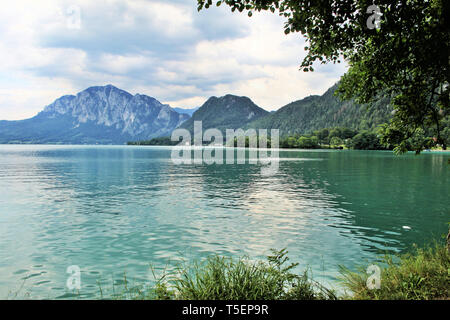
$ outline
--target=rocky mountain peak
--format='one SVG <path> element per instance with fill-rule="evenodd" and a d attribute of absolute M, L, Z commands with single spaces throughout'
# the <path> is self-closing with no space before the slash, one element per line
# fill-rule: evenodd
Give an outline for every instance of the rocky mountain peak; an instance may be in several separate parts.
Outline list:
<path fill-rule="evenodd" d="M 89 131 L 96 131 L 100 137 L 103 131 L 114 131 L 112 142 L 127 140 L 144 139 L 171 134 L 170 132 L 190 117 L 185 114 L 179 114 L 168 105 L 164 105 L 153 97 L 140 94 L 133 95 L 112 85 L 90 87 L 74 95 L 66 95 L 57 99 L 34 118 L 25 120 L 29 122 L 39 121 L 48 123 L 53 121 L 60 131 L 60 124 L 68 122 L 67 127 L 83 131 L 83 127 L 89 127 Z M 77 132 L 81 137 L 84 133 Z"/>

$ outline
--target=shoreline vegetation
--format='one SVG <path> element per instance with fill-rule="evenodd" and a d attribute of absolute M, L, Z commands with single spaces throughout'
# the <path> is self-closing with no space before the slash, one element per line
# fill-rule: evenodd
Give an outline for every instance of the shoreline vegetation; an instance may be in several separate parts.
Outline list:
<path fill-rule="evenodd" d="M 381 270 L 380 289 L 369 289 L 367 283 L 370 276 L 362 266 L 355 272 L 341 266 L 339 281 L 345 293 L 338 295 L 336 289 L 328 288 L 315 281 L 307 270 L 300 274 L 296 274 L 292 271 L 299 263 L 290 263 L 286 249 L 278 251 L 273 250 L 266 260 L 251 261 L 248 257 L 232 258 L 212 256 L 202 263 L 197 262 L 180 268 L 173 274 L 164 274 L 158 279 L 153 287 L 145 290 L 138 286 L 127 288 L 114 299 L 161 300 L 343 300 L 450 300 L 450 246 L 436 242 L 432 245 L 424 248 L 415 247 L 410 253 L 396 256 L 388 255 L 382 257 L 378 265 Z"/>
<path fill-rule="evenodd" d="M 302 274 L 296 274 L 292 271 L 299 263 L 290 263 L 286 249 L 278 251 L 272 250 L 270 255 L 265 260 L 251 261 L 248 257 L 232 258 L 213 256 L 202 263 L 197 262 L 180 268 L 173 274 L 165 274 L 158 279 L 153 287 L 144 290 L 139 286 L 128 288 L 113 299 L 160 300 L 450 300 L 450 246 L 436 242 L 432 245 L 424 248 L 415 247 L 410 253 L 396 256 L 388 255 L 381 258 L 379 265 L 381 272 L 379 289 L 369 289 L 367 283 L 370 276 L 364 266 L 353 271 L 341 266 L 339 281 L 344 294 L 338 294 L 335 289 L 326 287 L 313 279 L 307 269 Z"/>
<path fill-rule="evenodd" d="M 383 140 L 383 136 L 381 133 L 382 127 L 374 131 L 363 130 L 359 131 L 343 127 L 336 127 L 334 128 L 327 128 L 314 131 L 308 134 L 297 134 L 281 137 L 279 143 L 279 148 L 284 149 L 331 149 L 378 150 L 392 150 L 397 154 L 403 153 L 407 151 L 413 151 L 417 154 L 423 151 L 447 151 L 436 145 L 432 137 L 429 137 L 419 130 L 416 134 L 406 141 L 404 145 L 405 149 L 400 150 L 387 142 Z M 176 146 L 180 141 L 172 141 L 170 137 L 161 137 L 142 141 L 130 141 L 126 145 L 143 146 Z M 245 147 L 248 148 L 250 144 L 248 135 L 245 138 Z M 267 148 L 271 147 L 270 136 L 267 139 Z M 237 147 L 237 140 L 235 137 L 234 142 L 234 147 Z M 190 144 L 193 145 L 193 140 Z"/>
<path fill-rule="evenodd" d="M 152 286 L 130 283 L 125 274 L 121 285 L 113 288 L 110 294 L 98 281 L 99 293 L 96 299 L 131 300 L 450 300 L 450 233 L 449 231 L 445 244 L 437 240 L 431 245 L 421 248 L 415 245 L 409 253 L 398 255 L 384 255 L 376 264 L 380 269 L 379 289 L 369 288 L 368 284 L 371 276 L 366 266 L 357 267 L 356 272 L 339 265 L 340 273 L 338 279 L 340 295 L 335 288 L 329 288 L 313 279 L 308 269 L 299 274 L 292 272 L 299 263 L 291 263 L 286 249 L 278 250 L 271 249 L 271 254 L 264 260 L 252 260 L 246 256 L 238 258 L 212 256 L 203 261 L 179 266 L 172 271 L 164 270 L 160 276 L 152 269 L 154 280 Z M 64 295 L 68 298 L 81 299 L 80 292 Z"/>

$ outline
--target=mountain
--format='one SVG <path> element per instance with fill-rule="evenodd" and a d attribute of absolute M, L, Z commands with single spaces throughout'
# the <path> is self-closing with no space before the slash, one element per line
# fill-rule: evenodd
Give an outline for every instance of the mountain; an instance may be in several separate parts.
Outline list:
<path fill-rule="evenodd" d="M 191 118 L 193 114 L 193 113 L 199 109 L 199 107 L 195 107 L 197 108 L 186 109 L 180 108 L 174 108 L 172 109 L 181 114 L 186 114 L 190 116 Z"/>
<path fill-rule="evenodd" d="M 178 113 L 168 106 L 151 97 L 139 94 L 134 95 L 110 85 L 104 86 L 91 87 L 77 94 L 64 96 L 58 99 L 33 118 L 19 121 L 0 121 L 0 143 L 43 143 L 86 144 L 121 144 L 133 140 L 140 140 L 169 135 L 175 128 L 188 119 L 188 115 Z"/>
<path fill-rule="evenodd" d="M 252 121 L 268 115 L 270 113 L 254 104 L 248 97 L 240 97 L 233 95 L 227 95 L 222 97 L 211 97 L 194 113 L 192 117 L 181 125 L 180 128 L 185 128 L 192 132 L 194 121 L 202 121 L 202 126 L 203 130 L 210 128 L 216 128 L 220 130 L 242 128 Z"/>
<path fill-rule="evenodd" d="M 315 95 L 291 103 L 274 112 L 270 113 L 254 104 L 249 98 L 230 95 L 209 98 L 190 118 L 189 114 L 181 113 L 151 97 L 139 94 L 134 95 L 110 85 L 89 88 L 75 95 L 67 95 L 58 99 L 33 118 L 19 121 L 0 121 L 0 143 L 48 143 L 81 144 L 122 144 L 130 141 L 147 140 L 158 137 L 167 136 L 177 127 L 189 129 L 192 133 L 194 121 L 202 120 L 203 130 L 210 128 L 217 128 L 221 130 L 242 128 L 269 129 L 280 129 L 282 135 L 301 134 L 324 128 L 343 127 L 359 130 L 370 130 L 390 119 L 392 110 L 389 104 L 389 97 L 382 95 L 371 105 L 361 105 L 351 101 L 341 102 L 334 94 L 337 84 L 320 96 Z M 180 109 L 184 112 L 191 112 L 195 109 Z"/>
<path fill-rule="evenodd" d="M 313 95 L 291 103 L 264 117 L 253 121 L 248 124 L 245 128 L 266 129 L 280 129 L 280 135 L 289 135 L 297 133 L 302 134 L 325 128 L 340 127 L 345 127 L 358 130 L 369 130 L 373 129 L 378 125 L 387 122 L 391 116 L 392 108 L 389 104 L 389 97 L 382 95 L 373 103 L 369 105 L 364 105 L 358 104 L 351 100 L 342 102 L 333 94 L 337 88 L 337 83 L 322 95 Z"/>

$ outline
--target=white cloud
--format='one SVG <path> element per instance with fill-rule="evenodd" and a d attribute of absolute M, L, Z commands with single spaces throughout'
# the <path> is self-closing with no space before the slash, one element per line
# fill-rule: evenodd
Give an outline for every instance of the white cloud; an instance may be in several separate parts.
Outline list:
<path fill-rule="evenodd" d="M 195 96 L 193 97 L 179 100 L 175 101 L 167 101 L 165 102 L 173 107 L 184 108 L 192 109 L 190 108 L 200 107 L 205 101 L 205 97 L 203 96 Z"/>
<path fill-rule="evenodd" d="M 320 94 L 333 84 L 345 70 L 345 66 L 327 66 L 314 73 L 306 74 L 297 70 L 304 54 L 304 42 L 298 34 L 285 36 L 283 32 L 283 19 L 273 14 L 256 14 L 250 19 L 244 14 L 232 14 L 228 7 L 213 8 L 197 13 L 194 0 L 153 1 L 87 0 L 18 0 L 3 6 L 0 15 L 0 119 L 20 119 L 33 116 L 61 95 L 74 94 L 92 85 L 104 85 L 110 83 L 133 93 L 147 94 L 175 107 L 192 107 L 201 105 L 211 95 L 220 96 L 229 93 L 248 96 L 257 104 L 270 110 L 310 94 Z M 80 8 L 80 29 L 68 28 L 68 24 L 74 17 L 66 9 L 74 5 Z"/>

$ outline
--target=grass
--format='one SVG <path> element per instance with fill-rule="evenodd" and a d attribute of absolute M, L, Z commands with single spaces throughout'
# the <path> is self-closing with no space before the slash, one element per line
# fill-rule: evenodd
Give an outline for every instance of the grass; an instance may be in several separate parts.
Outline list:
<path fill-rule="evenodd" d="M 384 256 L 379 266 L 381 271 L 380 289 L 369 289 L 367 282 L 369 275 L 363 266 L 354 271 L 341 267 L 341 284 L 346 289 L 346 293 L 338 297 L 333 290 L 328 289 L 311 279 L 307 271 L 299 275 L 292 273 L 293 268 L 298 264 L 289 263 L 286 250 L 276 251 L 264 261 L 253 262 L 246 258 L 235 259 L 216 256 L 208 258 L 205 262 L 179 268 L 175 275 L 169 276 L 165 275 L 157 281 L 155 286 L 148 290 L 127 289 L 126 295 L 118 298 L 145 299 L 214 300 L 310 300 L 341 299 L 370 300 L 415 300 L 450 299 L 450 257 L 449 248 L 437 243 L 432 247 L 422 248 L 415 247 L 413 252 L 399 256 Z"/>
<path fill-rule="evenodd" d="M 379 289 L 369 289 L 366 283 L 369 275 L 361 267 L 356 273 L 344 268 L 341 268 L 343 286 L 351 292 L 345 298 L 361 300 L 420 300 L 443 299 L 450 299 L 450 258 L 449 249 L 436 243 L 434 246 L 426 248 L 415 248 L 414 252 L 397 257 L 389 256 L 385 256 L 382 261 L 385 267 L 381 267 L 381 280 Z"/>
<path fill-rule="evenodd" d="M 116 298 L 164 300 L 172 299 L 183 300 L 303 300 L 338 299 L 333 291 L 310 279 L 306 270 L 302 275 L 297 275 L 291 272 L 298 264 L 289 263 L 288 252 L 284 249 L 280 251 L 272 251 L 272 255 L 267 257 L 266 261 L 253 262 L 247 257 L 236 259 L 225 257 L 215 256 L 208 258 L 204 263 L 196 263 L 179 268 L 174 275 L 165 275 L 156 281 L 155 287 L 145 290 L 138 288 L 126 289 L 122 295 Z"/>
<path fill-rule="evenodd" d="M 272 250 L 272 254 L 265 260 L 253 261 L 246 257 L 237 259 L 217 256 L 210 257 L 201 263 L 185 264 L 170 272 L 164 270 L 162 276 L 157 277 L 153 268 L 154 284 L 150 286 L 136 285 L 128 280 L 124 273 L 122 284 L 117 288 L 113 286 L 113 294 L 105 294 L 99 282 L 100 298 L 122 299 L 133 300 L 327 300 L 331 299 L 382 300 L 413 300 L 450 299 L 450 244 L 443 245 L 436 242 L 433 246 L 422 248 L 415 247 L 413 252 L 399 256 L 385 256 L 380 264 L 380 289 L 368 289 L 367 282 L 369 275 L 362 266 L 355 272 L 341 266 L 341 284 L 346 290 L 345 294 L 338 297 L 335 292 L 314 281 L 306 270 L 300 275 L 293 273 L 293 269 L 299 264 L 289 262 L 286 249 L 278 251 Z"/>

